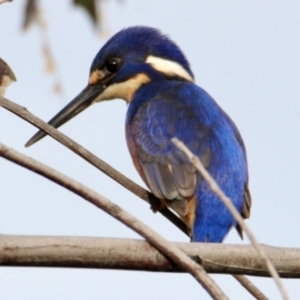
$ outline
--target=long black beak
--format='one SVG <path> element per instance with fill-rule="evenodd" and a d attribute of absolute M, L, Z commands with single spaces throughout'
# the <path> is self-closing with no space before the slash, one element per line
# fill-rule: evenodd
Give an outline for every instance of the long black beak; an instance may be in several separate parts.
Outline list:
<path fill-rule="evenodd" d="M 71 119 L 91 105 L 96 98 L 103 92 L 105 88 L 105 84 L 98 84 L 93 85 L 89 85 L 73 100 L 56 115 L 47 123 L 55 128 L 59 127 Z M 41 139 L 47 135 L 44 131 L 40 130 L 25 144 L 25 148 L 30 146 Z"/>

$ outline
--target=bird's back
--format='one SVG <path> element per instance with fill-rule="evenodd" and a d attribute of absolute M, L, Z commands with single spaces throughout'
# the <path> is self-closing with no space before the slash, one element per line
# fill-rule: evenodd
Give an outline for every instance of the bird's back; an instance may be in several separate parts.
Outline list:
<path fill-rule="evenodd" d="M 193 228 L 193 240 L 205 242 L 221 242 L 232 226 L 236 226 L 236 222 L 221 202 L 210 190 L 206 183 L 188 161 L 185 155 L 172 144 L 171 138 L 176 137 L 183 141 L 193 153 L 198 156 L 226 194 L 230 197 L 238 210 L 242 213 L 243 207 L 248 213 L 251 205 L 245 206 L 245 193 L 250 198 L 247 188 L 248 175 L 245 149 L 240 135 L 235 125 L 210 96 L 202 89 L 190 82 L 184 81 L 171 80 L 167 81 L 150 83 L 139 89 L 129 106 L 126 123 L 127 143 L 134 163 L 140 175 L 154 194 L 177 212 L 184 221 Z M 246 212 L 243 217 L 248 217 Z"/>

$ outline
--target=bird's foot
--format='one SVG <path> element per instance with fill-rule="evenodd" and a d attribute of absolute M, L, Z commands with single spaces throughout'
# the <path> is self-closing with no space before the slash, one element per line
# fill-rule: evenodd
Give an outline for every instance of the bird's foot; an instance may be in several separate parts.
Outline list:
<path fill-rule="evenodd" d="M 190 258 L 198 264 L 202 265 L 200 264 L 202 264 L 202 260 L 200 256 L 198 255 L 189 255 Z"/>
<path fill-rule="evenodd" d="M 166 207 L 164 203 L 159 199 L 155 197 L 152 193 L 148 193 L 149 201 L 151 210 L 155 213 Z"/>
<path fill-rule="evenodd" d="M 196 263 L 200 265 L 202 264 L 202 260 L 200 256 L 198 255 L 188 255 L 190 258 L 191 259 L 196 262 Z M 176 272 L 181 272 L 182 270 L 182 268 L 180 267 L 171 260 L 170 261 L 170 262 L 173 268 L 172 270 Z"/>

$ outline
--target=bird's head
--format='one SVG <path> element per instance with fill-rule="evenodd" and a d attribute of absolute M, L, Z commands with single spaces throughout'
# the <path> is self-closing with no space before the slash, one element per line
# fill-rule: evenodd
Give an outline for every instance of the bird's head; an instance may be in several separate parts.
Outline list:
<path fill-rule="evenodd" d="M 132 99 L 136 91 L 142 86 L 152 81 L 163 80 L 169 80 L 175 78 L 180 80 L 193 81 L 194 77 L 187 60 L 178 46 L 166 36 L 156 29 L 149 27 L 137 26 L 122 30 L 113 36 L 103 47 L 98 53 L 94 59 L 91 66 L 88 85 L 82 92 L 53 118 L 48 123 L 56 128 L 62 125 L 95 102 L 119 98 L 124 100 L 129 103 Z M 28 147 L 45 136 L 46 132 L 40 131 L 30 139 L 26 145 Z"/>

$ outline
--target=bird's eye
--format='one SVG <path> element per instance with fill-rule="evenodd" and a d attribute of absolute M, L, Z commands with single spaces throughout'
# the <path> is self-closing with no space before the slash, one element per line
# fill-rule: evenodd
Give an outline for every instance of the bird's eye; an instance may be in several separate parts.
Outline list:
<path fill-rule="evenodd" d="M 120 60 L 115 58 L 114 58 L 112 59 L 111 59 L 107 61 L 106 60 L 105 66 L 106 70 L 111 73 L 113 73 L 117 72 L 118 69 L 120 65 Z"/>

